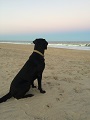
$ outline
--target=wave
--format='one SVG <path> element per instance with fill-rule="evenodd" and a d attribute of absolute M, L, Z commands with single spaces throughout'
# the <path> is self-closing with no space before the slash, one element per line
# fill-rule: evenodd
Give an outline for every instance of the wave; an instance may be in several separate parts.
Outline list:
<path fill-rule="evenodd" d="M 72 49 L 83 50 L 90 50 L 90 43 L 86 44 L 66 44 L 60 43 L 62 44 L 50 44 L 48 45 L 49 47 L 60 48 Z"/>
<path fill-rule="evenodd" d="M 0 41 L 0 43 L 11 44 L 20 44 L 31 45 L 32 43 L 33 42 L 24 41 L 26 42 L 22 41 L 17 42 L 19 41 L 7 42 L 8 41 L 4 42 Z"/>

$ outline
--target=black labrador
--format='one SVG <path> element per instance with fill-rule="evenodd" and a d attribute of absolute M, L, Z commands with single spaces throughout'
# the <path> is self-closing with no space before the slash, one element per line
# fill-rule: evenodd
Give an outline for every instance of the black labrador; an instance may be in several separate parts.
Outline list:
<path fill-rule="evenodd" d="M 1 98 L 0 99 L 0 103 L 5 102 L 6 100 L 11 98 L 12 97 L 16 98 L 17 99 L 25 98 L 30 97 L 34 96 L 32 95 L 34 94 L 26 94 L 29 90 L 31 85 L 33 87 L 31 88 L 36 88 L 36 86 L 34 86 L 34 80 L 37 79 L 38 83 L 38 89 L 40 92 L 41 93 L 45 93 L 45 92 L 42 88 L 41 82 L 42 80 L 42 74 L 45 67 L 45 63 L 44 54 L 45 49 L 47 49 L 48 42 L 45 39 L 41 38 L 39 39 L 37 39 L 32 42 L 35 44 L 33 53 L 31 55 L 25 64 L 19 72 L 15 77 L 11 83 L 9 93 L 8 93 L 4 96 Z"/>

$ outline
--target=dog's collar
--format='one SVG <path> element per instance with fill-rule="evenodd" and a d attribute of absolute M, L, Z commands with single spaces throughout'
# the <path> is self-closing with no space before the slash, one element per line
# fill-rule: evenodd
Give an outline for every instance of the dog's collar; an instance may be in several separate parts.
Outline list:
<path fill-rule="evenodd" d="M 37 50 L 32 51 L 35 52 L 39 54 L 44 57 L 44 54 L 43 54 Z"/>

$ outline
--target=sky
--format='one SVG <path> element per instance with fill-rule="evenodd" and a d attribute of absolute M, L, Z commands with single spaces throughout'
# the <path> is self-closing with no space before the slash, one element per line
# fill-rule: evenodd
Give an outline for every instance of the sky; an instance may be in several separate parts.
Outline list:
<path fill-rule="evenodd" d="M 52 40 L 63 40 L 67 41 L 71 40 L 84 41 L 90 41 L 90 0 L 0 0 L 0 40 L 29 40 L 34 39 L 40 37 L 38 38 L 44 37 L 45 39 Z"/>

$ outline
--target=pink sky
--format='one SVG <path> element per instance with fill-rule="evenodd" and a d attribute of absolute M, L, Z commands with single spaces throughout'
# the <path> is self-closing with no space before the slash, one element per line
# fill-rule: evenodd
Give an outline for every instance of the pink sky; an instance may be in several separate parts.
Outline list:
<path fill-rule="evenodd" d="M 8 34 L 21 33 L 25 33 L 44 32 L 61 31 L 78 30 L 90 29 L 90 0 L 37 0 L 0 0 L 0 34 Z"/>

